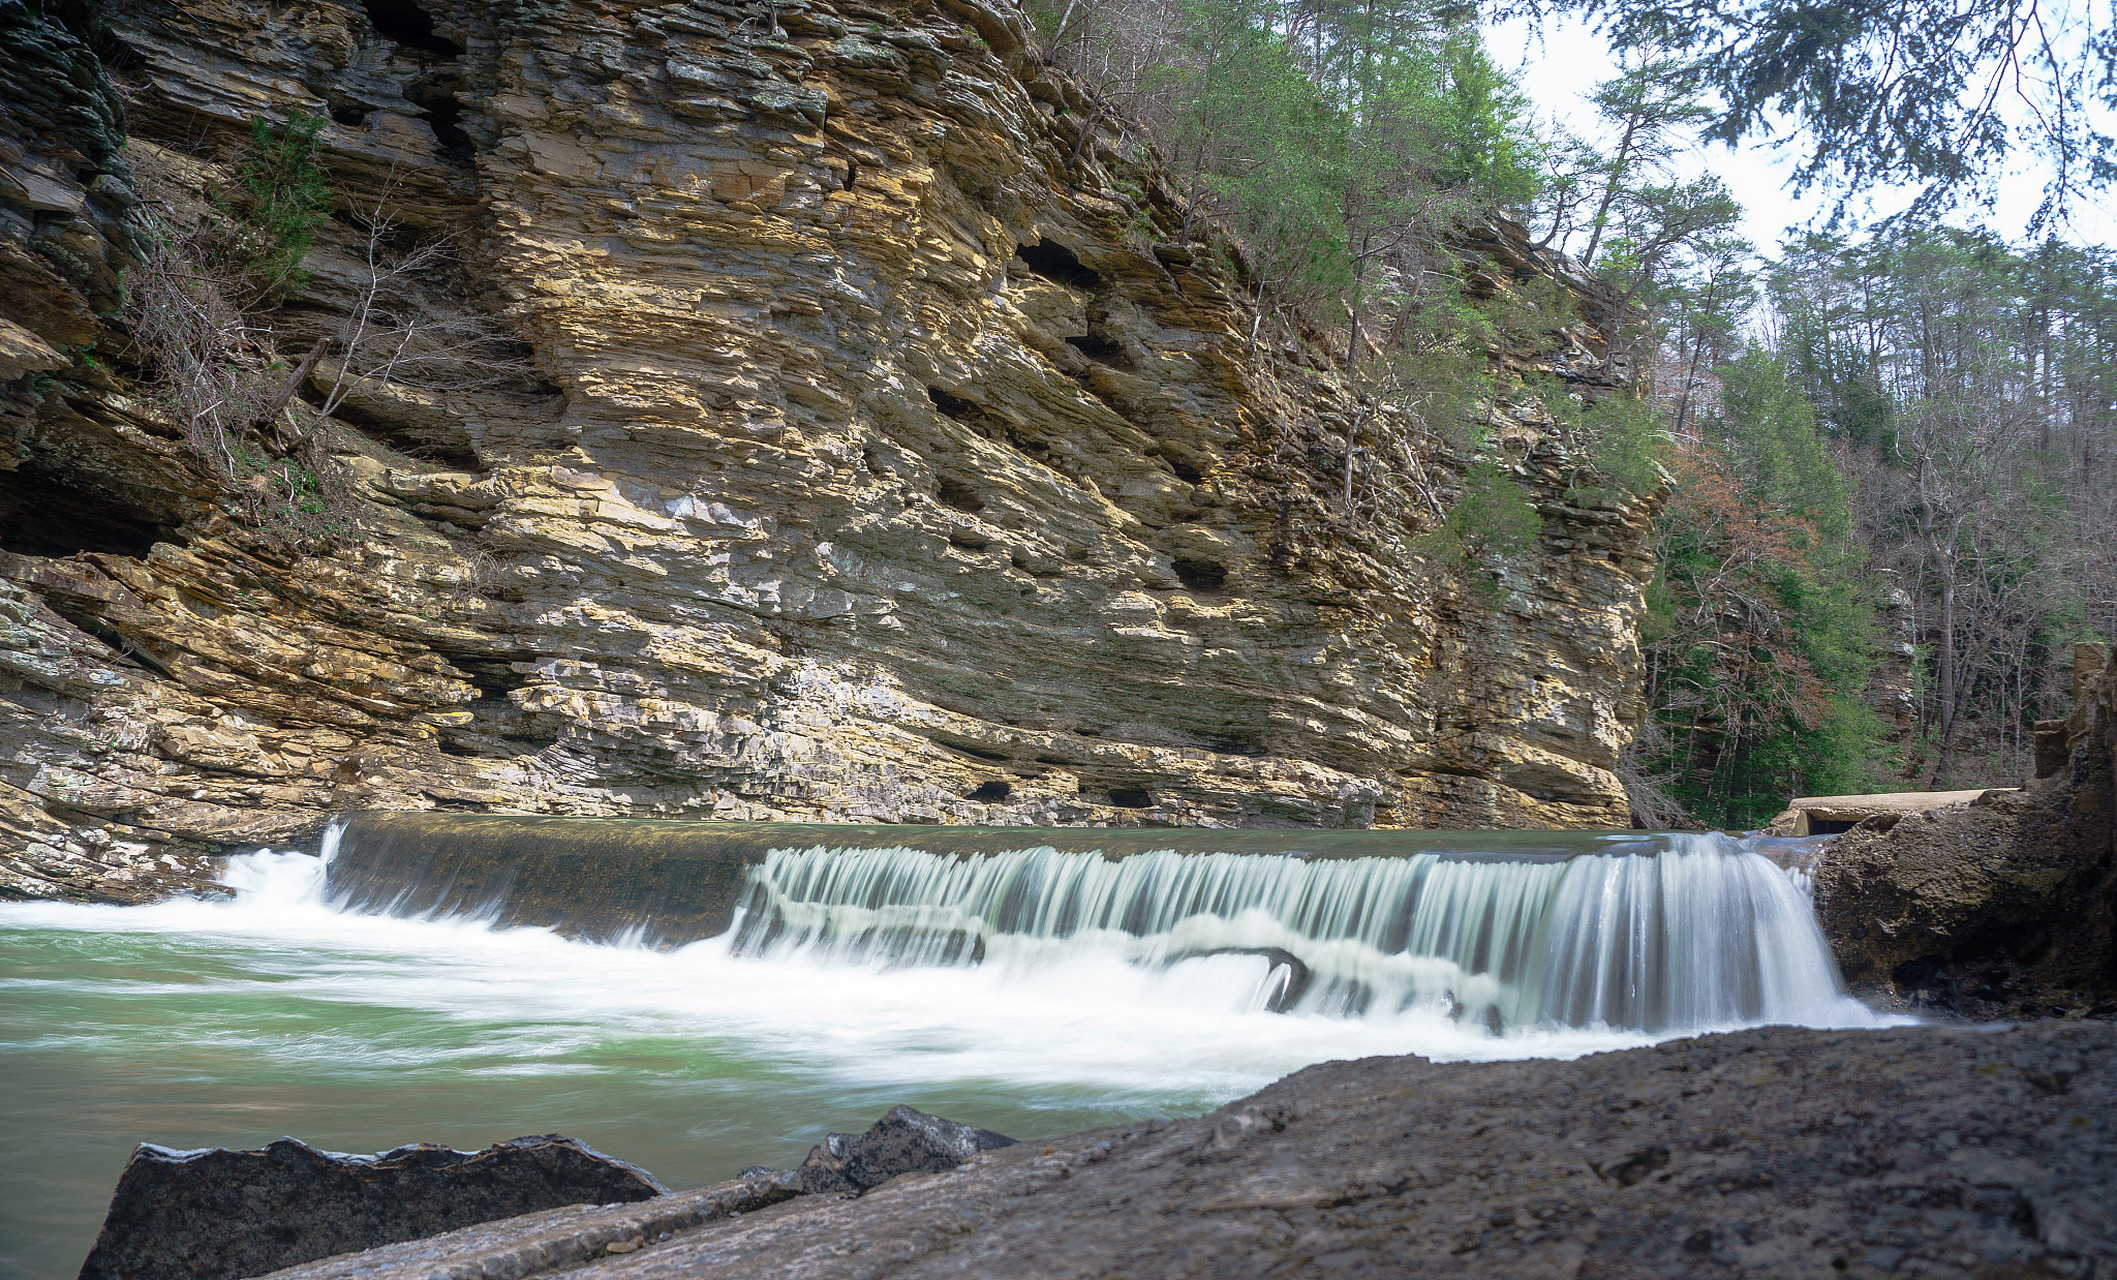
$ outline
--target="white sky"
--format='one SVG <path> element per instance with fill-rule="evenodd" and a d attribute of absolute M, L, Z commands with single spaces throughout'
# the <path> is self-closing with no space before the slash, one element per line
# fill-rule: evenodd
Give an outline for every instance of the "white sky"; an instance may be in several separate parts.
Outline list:
<path fill-rule="evenodd" d="M 1492 26 L 1486 30 L 1487 49 L 1500 66 L 1517 71 L 1522 89 L 1543 115 L 1563 121 L 1574 133 L 1598 141 L 1598 123 L 1587 95 L 1618 70 L 1606 41 L 1575 19 L 1547 22 L 1539 39 L 1537 26 L 1523 19 Z M 1740 147 L 1694 145 L 1676 161 L 1680 177 L 1708 171 L 1717 173 L 1747 210 L 1742 232 L 1765 253 L 1773 253 L 1785 237 L 1786 227 L 1826 220 L 1836 196 L 1814 189 L 1796 201 L 1787 182 L 1793 156 L 1765 143 L 1746 142 Z M 2022 241 L 2027 221 L 2043 197 L 2044 177 L 2032 167 L 2003 182 L 1997 207 L 1990 216 L 1977 209 L 1952 216 L 1949 221 L 1966 227 L 1984 221 L 2009 241 Z M 2102 207 L 2076 209 L 2073 224 L 2060 232 L 2062 238 L 2087 245 L 2117 242 L 2117 218 L 2107 200 Z M 1909 190 L 1881 192 L 1871 206 L 1856 200 L 1850 210 L 1859 219 L 1883 216 L 1909 204 Z"/>

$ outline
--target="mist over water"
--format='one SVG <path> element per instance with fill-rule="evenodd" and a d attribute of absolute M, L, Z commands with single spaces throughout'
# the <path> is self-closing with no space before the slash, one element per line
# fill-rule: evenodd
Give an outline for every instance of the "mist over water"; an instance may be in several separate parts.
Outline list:
<path fill-rule="evenodd" d="M 473 1148 L 525 1133 L 564 1132 L 646 1167 L 675 1187 L 713 1182 L 750 1163 L 791 1164 L 827 1129 L 858 1129 L 900 1101 L 1023 1137 L 1214 1107 L 1314 1061 L 1409 1052 L 1445 1060 L 1581 1055 L 1706 1029 L 1695 1021 L 1654 1031 L 1525 1019 L 1538 1000 L 1489 988 L 1509 1010 L 1504 1036 L 1465 1010 L 1477 994 L 1460 969 L 1402 967 L 1357 1003 L 1325 996 L 1395 939 L 1307 938 L 1296 880 L 1407 875 L 1411 867 L 1270 868 L 1258 858 L 1222 871 L 1260 877 L 1247 899 L 1222 880 L 1223 917 L 1193 911 L 1030 930 L 983 926 L 984 963 L 931 964 L 844 909 L 784 910 L 802 900 L 789 877 L 757 876 L 747 947 L 725 935 L 666 950 L 568 940 L 541 928 L 496 929 L 475 916 L 420 920 L 338 910 L 327 901 L 323 858 L 269 851 L 230 860 L 231 901 L 178 900 L 137 908 L 11 903 L 0 914 L 0 1277 L 71 1276 L 85 1253 L 119 1169 L 135 1141 L 253 1147 L 287 1132 L 329 1148 L 370 1151 L 420 1139 Z M 1567 947 L 1613 922 L 1614 877 L 1655 874 L 1662 858 L 1591 858 L 1572 902 L 1556 883 L 1529 896 L 1568 913 Z M 1267 937 L 1316 968 L 1315 997 L 1271 1013 L 1275 960 L 1258 954 L 1178 955 Z M 1829 983 L 1809 975 L 1788 1020 L 1857 1027 L 1878 1021 Z M 940 893 L 911 939 L 964 929 L 972 903 Z M 1781 873 L 1751 854 L 1713 854 L 1752 861 L 1731 879 L 1745 894 L 1793 892 Z M 1128 861 L 1069 867 L 1075 878 L 1149 876 Z M 781 926 L 771 939 L 756 932 L 774 896 Z M 1562 862 L 1533 875 L 1564 879 Z"/>

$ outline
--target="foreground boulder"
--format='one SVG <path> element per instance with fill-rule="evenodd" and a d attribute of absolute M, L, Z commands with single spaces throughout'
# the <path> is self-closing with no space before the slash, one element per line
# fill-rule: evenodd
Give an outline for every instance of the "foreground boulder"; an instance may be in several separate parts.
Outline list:
<path fill-rule="evenodd" d="M 2041 761 L 2048 772 L 2019 791 L 1988 792 L 1965 807 L 1865 821 L 1837 840 L 1820 860 L 1815 881 L 1819 918 L 1848 981 L 1857 991 L 1894 996 L 1979 1017 L 2117 1012 L 2117 669 L 2100 646 L 2082 646 L 2075 670 L 2075 709 L 2069 720 L 2042 725 Z"/>
<path fill-rule="evenodd" d="M 795 1185 L 802 1194 L 859 1194 L 902 1174 L 946 1172 L 968 1163 L 978 1153 L 1015 1145 L 1015 1140 L 988 1130 L 975 1128 L 899 1104 L 862 1134 L 829 1133 L 793 1172 Z"/>
<path fill-rule="evenodd" d="M 1330 1275 L 1461 1280 L 1669 1280 L 2102 1277 L 2117 1263 L 2117 1025 L 2049 1020 L 2005 1031 L 1929 1026 L 1853 1032 L 1771 1027 L 1565 1061 L 1438 1064 L 1407 1056 L 1318 1064 L 1201 1118 L 1133 1123 L 980 1153 L 966 1168 L 896 1179 L 859 1197 L 799 1195 L 767 1206 L 755 1185 L 739 1182 L 625 1207 L 542 1214 L 302 1267 L 274 1280 L 431 1280 L 435 1277 L 697 1280 L 1146 1277 L 1167 1280 Z"/>
<path fill-rule="evenodd" d="M 259 1150 L 210 1149 L 182 1151 L 142 1143 L 127 1165 L 80 1280 L 237 1280 L 327 1256 L 430 1236 L 475 1224 L 568 1205 L 638 1201 L 666 1194 L 666 1189 L 644 1171 L 561 1136 L 522 1137 L 473 1153 L 424 1143 L 369 1156 L 325 1152 L 288 1137 Z"/>

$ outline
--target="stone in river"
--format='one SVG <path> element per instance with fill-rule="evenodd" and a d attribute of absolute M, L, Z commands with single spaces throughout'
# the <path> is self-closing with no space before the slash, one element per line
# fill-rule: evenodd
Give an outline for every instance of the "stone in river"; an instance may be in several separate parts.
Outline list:
<path fill-rule="evenodd" d="M 142 1143 L 122 1172 L 101 1231 L 79 1280 L 235 1280 L 334 1255 L 433 1235 L 471 1225 L 574 1204 L 638 1201 L 667 1193 L 649 1173 L 560 1135 L 516 1138 L 474 1153 L 423 1143 L 368 1156 L 327 1152 L 285 1137 L 260 1150 L 213 1148 L 183 1151 Z"/>
<path fill-rule="evenodd" d="M 812 1150 L 795 1173 L 803 1194 L 861 1193 L 898 1175 L 913 1172 L 943 1172 L 968 1162 L 978 1153 L 1016 1144 L 1012 1138 L 898 1105 L 861 1135 L 831 1133 Z"/>

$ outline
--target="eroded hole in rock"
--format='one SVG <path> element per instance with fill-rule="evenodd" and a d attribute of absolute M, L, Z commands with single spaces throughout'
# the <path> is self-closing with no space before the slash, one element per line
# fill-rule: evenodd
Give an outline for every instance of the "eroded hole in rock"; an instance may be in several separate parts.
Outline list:
<path fill-rule="evenodd" d="M 134 504 L 111 500 L 109 495 L 90 492 L 59 477 L 48 476 L 28 463 L 15 470 L 0 471 L 0 550 L 47 557 L 64 557 L 87 551 L 141 558 L 158 542 L 178 540 L 173 526 L 142 517 Z"/>
<path fill-rule="evenodd" d="M 935 497 L 944 505 L 967 514 L 977 513 L 985 509 L 985 503 L 974 488 L 960 478 L 944 475 L 939 482 Z"/>
<path fill-rule="evenodd" d="M 440 655 L 459 671 L 479 692 L 481 702 L 506 702 L 508 693 L 528 686 L 533 678 L 513 670 L 512 662 L 508 658 L 440 651 Z"/>
<path fill-rule="evenodd" d="M 1195 485 L 1203 481 L 1203 471 L 1188 459 L 1174 453 L 1166 453 L 1161 456 L 1172 472 L 1180 479 L 1187 483 Z"/>
<path fill-rule="evenodd" d="M 1090 334 L 1065 338 L 1066 342 L 1088 358 L 1099 363 L 1126 370 L 1134 369 L 1134 362 L 1123 346 L 1116 341 Z"/>
<path fill-rule="evenodd" d="M 402 46 L 445 58 L 460 57 L 463 47 L 436 32 L 432 15 L 410 0 L 363 0 L 363 7 L 376 33 Z"/>
<path fill-rule="evenodd" d="M 463 111 L 462 105 L 453 92 L 435 86 L 412 93 L 412 100 L 425 110 L 427 122 L 434 132 L 443 154 L 453 165 L 466 168 L 474 167 L 477 150 L 476 144 L 460 123 Z"/>
<path fill-rule="evenodd" d="M 374 405 L 363 406 L 344 401 L 333 410 L 333 416 L 372 439 L 406 456 L 464 471 L 482 471 L 482 464 L 468 435 L 459 425 L 438 415 L 387 416 Z"/>
<path fill-rule="evenodd" d="M 986 416 L 984 410 L 973 402 L 954 395 L 937 387 L 928 387 L 929 398 L 937 410 L 949 418 L 972 426 L 982 426 Z"/>
<path fill-rule="evenodd" d="M 1102 276 L 1083 264 L 1071 250 L 1053 240 L 1045 239 L 1035 244 L 1022 244 L 1016 248 L 1015 257 L 1034 273 L 1048 280 L 1075 288 L 1090 291 L 1098 290 L 1103 284 Z"/>
<path fill-rule="evenodd" d="M 1192 557 L 1177 557 L 1172 562 L 1172 569 L 1184 586 L 1196 590 L 1215 590 L 1224 586 L 1229 575 L 1226 567 L 1214 561 Z"/>
<path fill-rule="evenodd" d="M 444 651 L 440 653 L 479 691 L 479 698 L 461 706 L 472 714 L 472 722 L 443 731 L 439 745 L 445 754 L 468 758 L 511 759 L 535 754 L 555 745 L 560 738 L 536 717 L 516 704 L 507 695 L 532 683 L 537 676 L 515 671 L 509 657 Z"/>
<path fill-rule="evenodd" d="M 91 46 L 104 66 L 122 79 L 133 79 L 152 65 L 143 53 L 122 40 L 99 20 Z"/>
<path fill-rule="evenodd" d="M 333 102 L 328 109 L 329 116 L 334 123 L 347 128 L 360 128 L 364 126 L 368 112 L 366 108 L 358 103 L 346 102 Z"/>
<path fill-rule="evenodd" d="M 989 804 L 1005 802 L 1010 796 L 1013 788 L 1011 783 L 997 780 L 984 783 L 966 795 L 965 800 Z"/>
<path fill-rule="evenodd" d="M 1150 793 L 1144 788 L 1130 787 L 1116 787 L 1108 791 L 1108 801 L 1112 806 L 1128 808 L 1151 808 L 1155 802 Z"/>
<path fill-rule="evenodd" d="M 176 674 L 165 662 L 112 627 L 106 620 L 73 605 L 63 598 L 48 598 L 47 602 L 53 609 L 82 630 L 105 645 L 124 663 L 138 668 L 155 672 L 165 678 L 175 678 Z"/>
<path fill-rule="evenodd" d="M 986 749 L 964 741 L 932 735 L 929 740 L 944 748 L 987 761 L 1005 761 L 1011 758 L 1007 754 Z"/>

